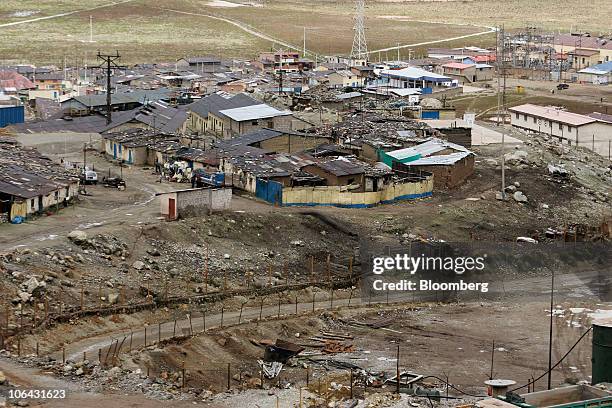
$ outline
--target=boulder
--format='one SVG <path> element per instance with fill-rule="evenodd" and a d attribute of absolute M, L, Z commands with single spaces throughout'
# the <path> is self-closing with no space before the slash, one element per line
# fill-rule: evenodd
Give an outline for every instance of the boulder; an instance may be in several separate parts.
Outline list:
<path fill-rule="evenodd" d="M 35 277 L 31 277 L 31 278 L 24 282 L 23 285 L 27 292 L 31 294 L 38 288 L 41 286 L 45 286 L 45 282 L 39 282 Z"/>
<path fill-rule="evenodd" d="M 527 160 L 528 154 L 526 151 L 520 150 L 516 150 L 516 151 L 508 153 L 507 152 L 504 156 L 505 162 L 509 164 L 516 164 L 525 163 L 529 160 Z"/>
<path fill-rule="evenodd" d="M 81 244 L 87 241 L 88 237 L 86 232 L 79 230 L 72 230 L 68 235 L 68 239 L 77 244 Z"/>
<path fill-rule="evenodd" d="M 528 201 L 528 199 L 523 192 L 519 191 L 515 191 L 517 192 L 514 192 L 513 197 L 515 201 L 523 203 Z"/>
<path fill-rule="evenodd" d="M 116 304 L 118 300 L 120 294 L 112 293 L 108 295 L 108 303 L 111 305 Z"/>
<path fill-rule="evenodd" d="M 20 291 L 18 294 L 18 296 L 20 300 L 22 303 L 26 303 L 30 301 L 32 297 L 31 294 L 28 293 L 24 291 Z"/>
<path fill-rule="evenodd" d="M 137 270 L 141 270 L 145 268 L 145 266 L 144 262 L 140 261 L 136 261 L 132 264 L 132 268 L 136 269 Z"/>

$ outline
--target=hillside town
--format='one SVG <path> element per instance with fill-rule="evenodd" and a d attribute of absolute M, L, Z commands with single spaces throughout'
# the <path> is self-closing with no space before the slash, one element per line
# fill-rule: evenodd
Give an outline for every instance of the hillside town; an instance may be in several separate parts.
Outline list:
<path fill-rule="evenodd" d="M 88 407 L 112 405 L 130 407 L 475 407 L 479 408 L 612 407 L 612 258 L 612 37 L 603 33 L 549 31 L 533 27 L 517 30 L 493 27 L 497 42 L 487 47 L 466 37 L 459 48 L 435 42 L 417 53 L 398 47 L 384 53 L 369 52 L 365 44 L 364 0 L 356 0 L 354 48 L 344 55 L 318 55 L 304 48 L 274 45 L 249 59 L 193 53 L 174 60 L 123 65 L 120 51 L 98 50 L 95 63 L 52 65 L 12 62 L 0 54 L 0 326 L 0 406 Z M 486 259 L 482 274 L 439 266 L 410 273 L 406 265 L 384 263 L 384 273 L 372 269 L 383 255 L 388 262 L 403 259 Z M 414 290 L 406 280 L 424 277 Z"/>

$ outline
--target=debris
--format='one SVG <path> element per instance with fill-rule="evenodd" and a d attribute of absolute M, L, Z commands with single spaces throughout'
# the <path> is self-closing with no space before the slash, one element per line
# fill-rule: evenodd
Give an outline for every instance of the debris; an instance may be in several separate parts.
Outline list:
<path fill-rule="evenodd" d="M 346 353 L 354 351 L 354 346 L 351 344 L 345 344 L 337 341 L 329 340 L 325 342 L 323 350 L 324 353 L 332 354 L 339 353 Z"/>
<path fill-rule="evenodd" d="M 535 244 L 539 242 L 538 241 L 534 239 L 529 237 L 520 236 L 516 238 L 516 242 L 522 242 L 531 243 Z"/>
<path fill-rule="evenodd" d="M 286 363 L 288 359 L 301 353 L 304 349 L 304 348 L 294 343 L 293 343 L 279 339 L 277 339 L 275 345 L 267 345 L 265 351 L 264 358 L 266 361 L 270 361 Z"/>
<path fill-rule="evenodd" d="M 135 270 L 140 270 L 144 269 L 145 265 L 144 262 L 140 261 L 136 261 L 132 264 L 132 268 L 137 269 Z"/>
<path fill-rule="evenodd" d="M 263 372 L 266 378 L 271 379 L 277 377 L 280 373 L 283 367 L 283 364 L 279 362 L 265 362 L 261 360 L 258 360 L 258 363 L 262 369 Z"/>
<path fill-rule="evenodd" d="M 76 244 L 80 244 L 86 242 L 88 238 L 87 233 L 83 231 L 79 230 L 74 230 L 69 233 L 67 237 L 73 242 Z"/>

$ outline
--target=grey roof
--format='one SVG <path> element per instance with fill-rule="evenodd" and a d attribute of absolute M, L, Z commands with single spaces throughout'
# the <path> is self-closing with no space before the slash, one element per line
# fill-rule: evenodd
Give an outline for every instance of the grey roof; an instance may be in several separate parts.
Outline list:
<path fill-rule="evenodd" d="M 266 104 L 255 105 L 247 106 L 219 111 L 219 113 L 230 118 L 235 121 L 240 122 L 274 117 L 291 115 L 291 112 L 278 110 Z"/>
<path fill-rule="evenodd" d="M 349 160 L 344 158 L 335 159 L 323 162 L 319 162 L 314 165 L 336 176 L 342 176 L 360 174 L 364 173 L 365 170 L 363 166 L 356 164 Z"/>
<path fill-rule="evenodd" d="M 96 115 L 92 116 L 76 117 L 71 120 L 67 121 L 63 119 L 53 119 L 36 122 L 24 122 L 26 123 L 12 125 L 11 128 L 17 133 L 40 133 L 63 132 L 90 133 L 99 133 L 106 125 L 106 119 L 102 116 Z"/>
<path fill-rule="evenodd" d="M 251 145 L 276 137 L 284 134 L 285 132 L 280 131 L 272 129 L 265 128 L 258 130 L 231 139 L 218 142 L 217 146 L 222 147 L 239 146 L 237 145 L 247 146 Z"/>
<path fill-rule="evenodd" d="M 115 93 L 111 94 L 111 101 L 112 105 L 121 104 L 138 103 L 143 104 L 150 101 L 154 101 L 168 99 L 172 91 L 165 88 L 158 88 L 160 89 L 148 90 L 136 90 L 128 92 Z M 85 95 L 72 98 L 64 102 L 66 104 L 70 104 L 73 100 L 87 107 L 98 107 L 106 105 L 106 95 L 104 92 L 103 94 Z"/>
<path fill-rule="evenodd" d="M 187 111 L 183 108 L 175 108 L 162 101 L 155 101 L 138 108 L 113 114 L 113 119 L 112 123 L 102 128 L 101 132 L 107 132 L 119 126 L 129 122 L 139 122 L 147 125 L 161 132 L 168 133 L 176 132 L 183 124 L 187 117 Z"/>
<path fill-rule="evenodd" d="M 189 106 L 188 110 L 193 112 L 205 118 L 209 113 L 217 114 L 222 110 L 254 105 L 260 104 L 261 103 L 245 94 L 241 93 L 229 98 L 225 98 L 216 94 L 212 94 L 190 105 Z"/>
<path fill-rule="evenodd" d="M 78 178 L 75 173 L 53 162 L 48 158 L 40 154 L 36 149 L 24 147 L 13 139 L 0 137 L 0 192 L 13 196 L 27 199 L 52 192 L 70 184 L 78 182 Z"/>

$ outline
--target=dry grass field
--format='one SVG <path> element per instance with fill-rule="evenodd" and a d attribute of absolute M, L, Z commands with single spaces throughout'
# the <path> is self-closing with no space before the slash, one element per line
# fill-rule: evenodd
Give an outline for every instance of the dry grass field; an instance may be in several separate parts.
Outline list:
<path fill-rule="evenodd" d="M 93 56 L 98 49 L 109 51 L 117 49 L 122 53 L 124 63 L 152 61 L 171 61 L 186 55 L 212 54 L 224 57 L 251 58 L 274 45 L 274 41 L 260 38 L 246 31 L 250 29 L 301 47 L 303 39 L 303 27 L 307 27 L 307 48 L 319 54 L 347 54 L 352 44 L 353 5 L 351 0 L 267 0 L 264 7 L 218 7 L 224 3 L 201 0 L 1 0 L 0 5 L 0 62 L 30 62 L 59 64 L 66 57 L 72 61 L 77 57 L 95 63 Z M 606 16 L 612 15 L 612 3 L 606 0 L 592 0 L 589 9 L 570 10 L 564 0 L 539 1 L 521 0 L 464 0 L 460 1 L 370 0 L 367 7 L 367 35 L 370 50 L 395 46 L 399 43 L 412 44 L 462 36 L 485 31 L 483 27 L 503 23 L 508 29 L 519 28 L 531 23 L 550 28 L 567 30 L 571 26 L 594 32 L 610 29 Z M 490 46 L 494 44 L 494 33 L 436 44 L 436 46 L 458 46 L 467 45 Z M 73 14 L 16 25 L 7 24 L 79 10 Z M 89 43 L 89 15 L 94 19 L 94 43 Z M 414 56 L 423 55 L 427 45 L 414 47 Z M 380 58 L 395 58 L 396 52 L 381 53 Z M 240 27 L 217 18 L 230 19 Z M 402 56 L 407 56 L 408 50 L 402 50 Z"/>

